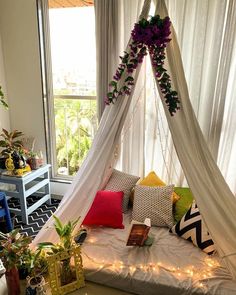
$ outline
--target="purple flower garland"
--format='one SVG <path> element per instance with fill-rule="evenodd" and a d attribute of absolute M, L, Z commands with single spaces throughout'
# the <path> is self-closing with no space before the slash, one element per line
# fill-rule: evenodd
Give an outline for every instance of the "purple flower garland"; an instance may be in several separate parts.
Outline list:
<path fill-rule="evenodd" d="M 132 39 L 130 46 L 130 52 L 124 52 L 124 56 L 120 57 L 121 61 L 115 74 L 112 81 L 109 84 L 111 90 L 107 94 L 105 101 L 106 104 L 114 103 L 120 95 L 130 95 L 132 89 L 134 85 L 134 79 L 132 75 L 140 63 L 142 63 L 144 56 L 147 55 L 147 49 L 149 52 L 151 57 L 152 63 L 158 83 L 163 94 L 170 113 L 172 116 L 179 108 L 180 103 L 177 92 L 171 89 L 171 79 L 164 67 L 165 53 L 165 48 L 170 41 L 169 36 L 171 34 L 170 27 L 171 23 L 169 17 L 162 19 L 157 15 L 148 20 L 144 19 L 135 24 L 134 28 L 131 33 Z M 123 86 L 118 89 L 118 82 L 125 71 L 130 75 L 124 80 Z"/>

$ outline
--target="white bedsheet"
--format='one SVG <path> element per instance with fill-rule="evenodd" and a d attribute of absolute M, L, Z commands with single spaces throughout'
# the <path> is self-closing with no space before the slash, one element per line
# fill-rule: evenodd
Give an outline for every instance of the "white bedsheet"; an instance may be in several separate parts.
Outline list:
<path fill-rule="evenodd" d="M 124 221 L 125 229 L 115 229 L 98 227 L 96 228 L 88 228 L 88 236 L 82 247 L 83 263 L 87 280 L 113 287 L 136 294 L 145 295 L 174 295 L 193 294 L 236 295 L 236 281 L 232 281 L 228 271 L 221 265 L 218 256 L 210 257 L 189 242 L 169 233 L 168 228 L 154 227 L 151 228 L 150 233 L 154 238 L 154 242 L 152 246 L 148 247 L 126 247 L 127 234 L 131 217 L 130 212 L 124 215 Z"/>

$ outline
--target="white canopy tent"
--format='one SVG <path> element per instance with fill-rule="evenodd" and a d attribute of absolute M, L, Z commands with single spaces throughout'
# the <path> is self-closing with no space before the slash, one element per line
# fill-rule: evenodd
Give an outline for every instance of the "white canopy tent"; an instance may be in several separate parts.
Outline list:
<path fill-rule="evenodd" d="M 234 278 L 236 278 L 236 238 L 235 240 L 236 226 L 234 220 L 236 209 L 236 201 L 211 155 L 204 139 L 190 102 L 179 49 L 173 26 L 172 28 L 171 42 L 167 45 L 167 53 L 166 64 L 174 89 L 178 92 L 181 108 L 176 112 L 174 116 L 171 116 L 166 105 L 157 80 L 156 82 L 164 107 L 169 126 L 177 153 L 186 178 L 193 193 L 202 215 L 215 242 L 219 254 L 227 266 Z M 99 127 L 91 148 L 86 159 L 74 179 L 69 189 L 63 198 L 55 214 L 63 221 L 76 219 L 79 215 L 82 222 L 90 207 L 97 191 L 103 187 L 111 172 L 111 170 L 116 160 L 116 150 L 120 137 L 122 129 L 131 102 L 133 91 L 130 96 L 126 95 L 119 97 L 115 104 L 111 104 L 105 108 Z M 55 242 L 57 238 L 54 231 L 50 226 L 54 223 L 51 217 L 33 241 L 33 245 L 43 241 L 50 241 Z M 163 17 L 168 15 L 164 0 L 156 0 L 156 13 Z M 140 18 L 146 18 L 148 14 L 150 5 L 150 0 L 146 0 Z M 133 76 L 136 83 L 140 68 L 140 63 Z M 126 72 L 119 82 L 120 86 L 128 76 Z M 130 52 L 129 43 L 125 51 Z"/>

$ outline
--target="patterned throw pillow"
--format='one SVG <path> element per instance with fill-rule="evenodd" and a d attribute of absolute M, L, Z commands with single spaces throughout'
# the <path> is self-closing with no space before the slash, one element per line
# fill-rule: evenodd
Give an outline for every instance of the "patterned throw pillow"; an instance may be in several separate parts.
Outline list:
<path fill-rule="evenodd" d="M 191 242 L 209 255 L 213 254 L 215 252 L 215 248 L 214 243 L 210 235 L 202 218 L 199 210 L 194 200 L 191 207 L 188 211 L 176 225 L 174 225 L 170 231 L 171 232 Z"/>
<path fill-rule="evenodd" d="M 139 179 L 139 177 L 138 176 L 134 176 L 114 169 L 110 178 L 104 190 L 109 191 L 117 192 L 119 191 L 123 191 L 124 193 L 123 203 L 122 206 L 123 212 L 127 211 L 128 209 L 129 197 L 132 189 L 135 185 Z"/>
<path fill-rule="evenodd" d="M 138 183 L 140 185 L 148 186 L 152 187 L 157 186 L 166 186 L 166 184 L 158 177 L 154 171 L 151 171 L 147 176 Z M 172 198 L 172 202 L 175 203 L 181 198 L 174 192 L 173 191 Z M 133 203 L 133 196 L 131 196 L 131 203 Z"/>
<path fill-rule="evenodd" d="M 137 221 L 144 222 L 145 218 L 151 218 L 151 226 L 161 226 L 172 227 L 174 223 L 172 212 L 172 202 L 171 198 L 173 191 L 173 185 L 166 186 L 160 187 L 152 187 L 140 185 L 136 185 L 134 193 L 134 200 L 132 218 Z"/>

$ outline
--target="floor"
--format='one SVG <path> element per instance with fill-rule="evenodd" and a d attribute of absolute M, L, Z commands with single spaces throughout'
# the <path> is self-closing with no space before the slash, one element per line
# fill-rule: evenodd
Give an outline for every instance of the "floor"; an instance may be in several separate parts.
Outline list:
<path fill-rule="evenodd" d="M 70 293 L 68 294 L 73 295 L 131 295 L 131 293 L 127 293 L 119 290 L 107 287 L 97 284 L 90 282 L 86 282 L 86 286 L 80 289 Z M 7 291 L 4 277 L 3 276 L 0 280 L 0 295 L 7 295 Z M 25 281 L 21 281 L 21 295 L 25 295 Z M 49 291 L 47 291 L 47 295 L 49 295 L 52 293 Z"/>
<path fill-rule="evenodd" d="M 32 237 L 33 238 L 35 237 L 41 228 L 49 218 L 56 210 L 60 202 L 60 201 L 56 199 L 52 199 L 51 202 L 51 206 L 46 203 L 42 205 L 36 210 L 29 215 L 29 224 L 27 225 L 22 223 L 21 221 L 21 217 L 16 216 L 14 219 L 14 228 L 20 228 L 20 232 Z M 20 208 L 19 201 L 14 198 L 10 198 L 12 199 L 8 200 L 9 207 L 16 208 Z M 30 206 L 38 200 L 38 198 L 34 196 L 32 198 L 32 196 L 27 198 L 27 202 L 28 206 Z"/>
<path fill-rule="evenodd" d="M 124 292 L 117 289 L 115 289 L 107 287 L 90 282 L 86 282 L 86 286 L 83 288 L 74 292 L 70 293 L 72 295 L 128 295 L 132 293 L 130 293 Z"/>

